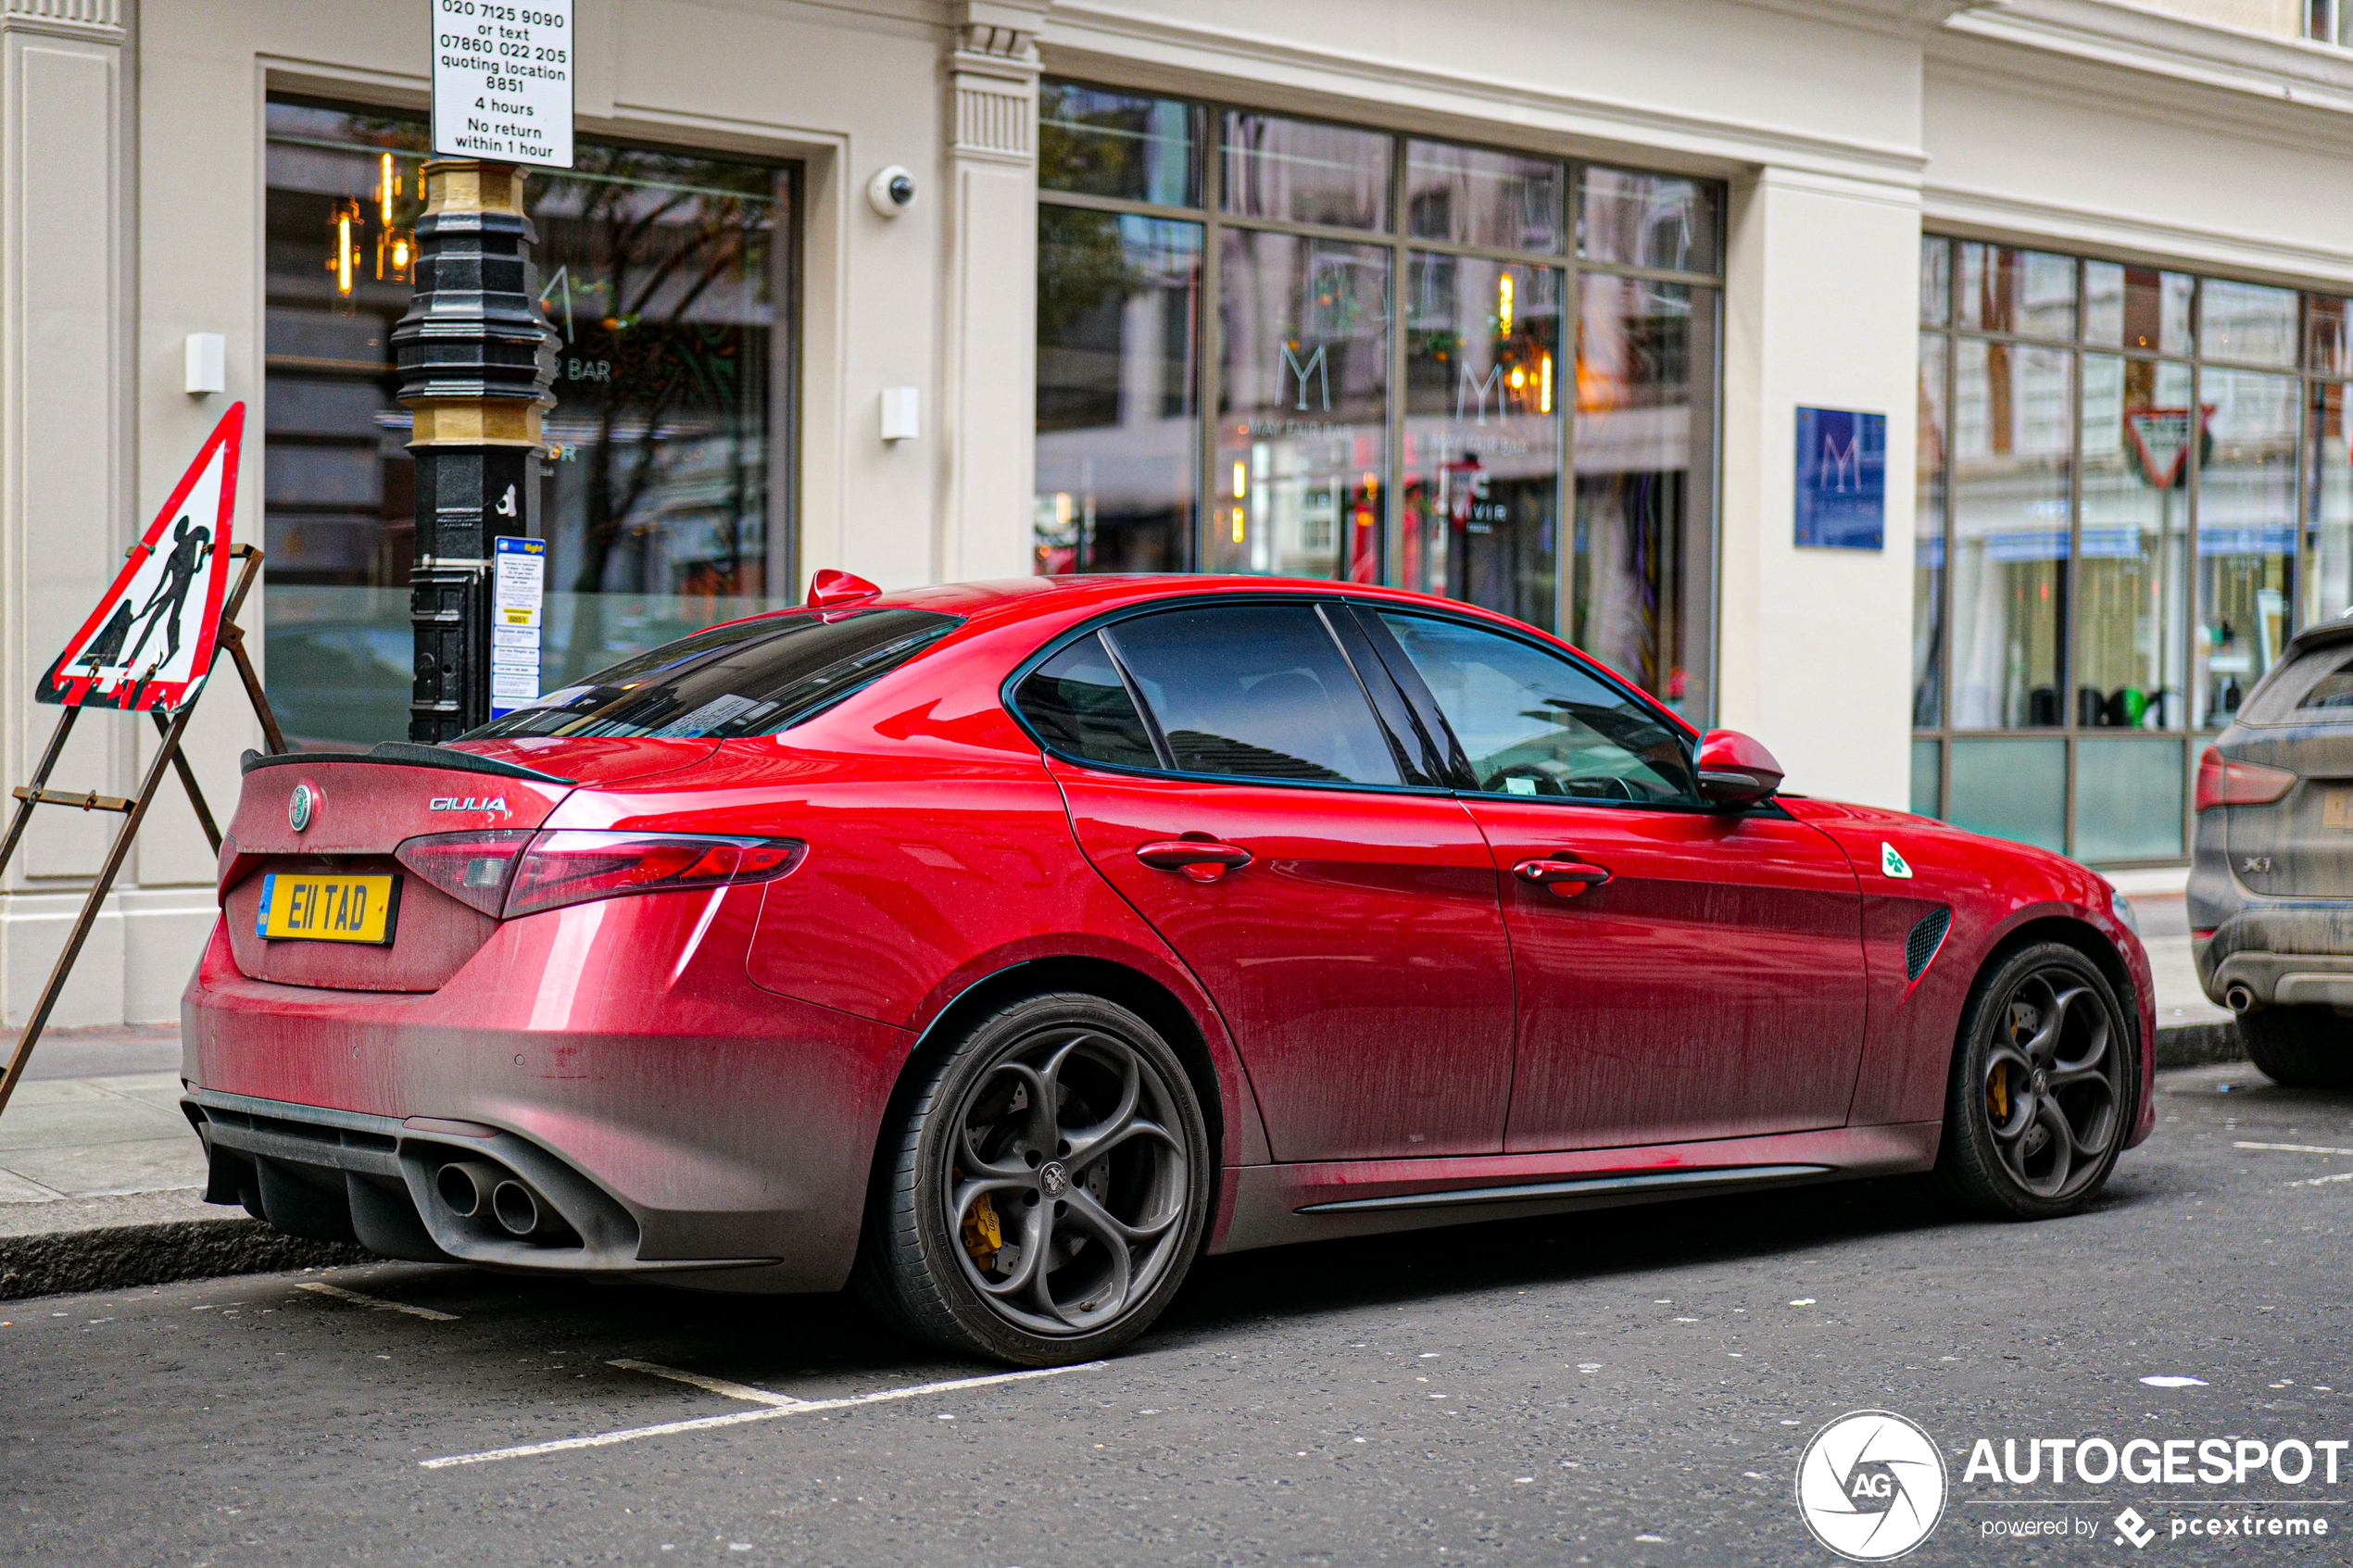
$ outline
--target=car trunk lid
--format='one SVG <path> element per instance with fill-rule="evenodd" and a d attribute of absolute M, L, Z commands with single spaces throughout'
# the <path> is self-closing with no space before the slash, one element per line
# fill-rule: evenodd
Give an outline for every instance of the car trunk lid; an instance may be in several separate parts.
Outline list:
<path fill-rule="evenodd" d="M 639 778 L 690 766 L 717 749 L 712 741 L 526 739 L 446 746 L 385 745 L 365 753 L 248 754 L 244 787 L 222 858 L 222 907 L 238 968 L 252 978 L 283 984 L 359 991 L 435 990 L 486 942 L 498 922 L 407 871 L 394 857 L 402 841 L 426 834 L 538 828 L 575 786 Z M 387 942 L 267 938 L 258 930 L 269 879 L 317 875 L 393 876 L 397 881 Z"/>
<path fill-rule="evenodd" d="M 2226 807 L 2226 842 L 2233 873 L 2251 893 L 2273 897 L 2353 898 L 2353 628 L 2325 623 L 2300 635 L 2271 677 L 2250 696 L 2221 749 L 2230 759 L 2284 769 L 2297 779 L 2275 802 Z"/>

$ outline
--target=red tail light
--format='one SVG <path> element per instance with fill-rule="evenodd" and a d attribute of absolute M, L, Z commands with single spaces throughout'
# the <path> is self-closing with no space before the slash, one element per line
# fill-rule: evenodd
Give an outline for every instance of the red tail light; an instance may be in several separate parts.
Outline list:
<path fill-rule="evenodd" d="M 2299 779 L 2293 771 L 2226 758 L 2215 747 L 2208 746 L 2200 758 L 2195 784 L 2195 809 L 2201 813 L 2214 808 L 2267 804 L 2282 798 Z"/>
<path fill-rule="evenodd" d="M 494 918 L 499 918 L 516 865 L 535 835 L 531 829 L 433 834 L 411 838 L 397 846 L 395 859 L 434 888 Z"/>
<path fill-rule="evenodd" d="M 774 879 L 792 871 L 805 853 L 806 846 L 799 841 L 689 834 L 653 835 L 617 832 L 551 830 L 539 833 L 520 862 L 503 909 L 507 918 L 596 899 L 643 893 L 704 888 Z"/>
<path fill-rule="evenodd" d="M 799 841 L 692 834 L 655 834 L 573 830 L 521 830 L 428 835 L 406 840 L 396 852 L 401 864 L 444 893 L 497 918 L 510 918 L 585 901 L 640 893 L 698 889 L 773 879 L 792 871 L 806 851 Z"/>

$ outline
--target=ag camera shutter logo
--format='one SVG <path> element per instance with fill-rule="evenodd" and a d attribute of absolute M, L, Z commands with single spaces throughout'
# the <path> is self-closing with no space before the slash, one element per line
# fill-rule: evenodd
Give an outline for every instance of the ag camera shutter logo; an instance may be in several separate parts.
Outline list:
<path fill-rule="evenodd" d="M 1885 1411 L 1867 1411 L 1847 1413 L 1824 1426 L 1809 1441 L 1801 1458 L 1796 1481 L 1797 1503 L 1808 1529 L 1822 1545 L 1839 1556 L 1860 1563 L 1884 1562 L 1903 1556 L 1926 1539 L 1941 1519 L 1949 1483 L 1942 1454 L 1923 1429 L 1905 1417 Z"/>

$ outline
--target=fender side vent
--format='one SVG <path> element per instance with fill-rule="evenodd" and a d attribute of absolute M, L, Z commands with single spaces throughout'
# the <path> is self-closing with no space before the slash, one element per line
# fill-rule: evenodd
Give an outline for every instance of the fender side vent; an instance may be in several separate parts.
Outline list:
<path fill-rule="evenodd" d="M 1916 924 L 1907 937 L 1906 949 L 1907 980 L 1917 981 L 1933 960 L 1950 926 L 1952 917 L 1950 909 L 1938 909 Z"/>

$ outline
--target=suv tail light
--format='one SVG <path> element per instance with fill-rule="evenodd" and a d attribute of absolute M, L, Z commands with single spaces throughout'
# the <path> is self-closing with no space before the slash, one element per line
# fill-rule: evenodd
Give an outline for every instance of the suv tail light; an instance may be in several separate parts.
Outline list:
<path fill-rule="evenodd" d="M 2201 813 L 2214 808 L 2269 804 L 2282 798 L 2299 779 L 2293 771 L 2226 758 L 2216 747 L 2208 746 L 2200 758 L 2195 784 L 2195 810 Z"/>
<path fill-rule="evenodd" d="M 511 918 L 596 899 L 643 893 L 707 888 L 770 880 L 793 871 L 806 853 L 806 844 L 792 840 L 694 834 L 655 834 L 579 830 L 524 830 L 428 835 L 407 840 L 395 852 L 400 863 L 438 889 L 495 918 Z"/>

